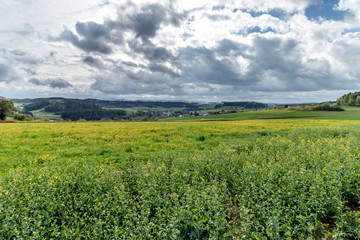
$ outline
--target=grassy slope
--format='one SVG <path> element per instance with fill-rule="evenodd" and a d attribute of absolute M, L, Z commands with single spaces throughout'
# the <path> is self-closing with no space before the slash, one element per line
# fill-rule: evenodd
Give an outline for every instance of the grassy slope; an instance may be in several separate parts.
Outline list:
<path fill-rule="evenodd" d="M 225 114 L 206 116 L 191 117 L 175 118 L 171 118 L 165 120 L 167 121 L 183 121 L 206 120 L 240 120 L 263 119 L 291 118 L 318 119 L 345 120 L 360 120 L 360 108 L 354 107 L 344 107 L 345 111 L 339 112 L 315 111 L 299 111 L 283 109 L 281 110 L 264 110 L 256 111 Z"/>
<path fill-rule="evenodd" d="M 46 121 L 52 120 L 57 121 L 63 121 L 63 120 L 60 115 L 55 115 L 54 113 L 48 112 L 44 112 L 43 109 L 39 109 L 41 110 L 32 111 L 33 114 L 35 118 Z"/>

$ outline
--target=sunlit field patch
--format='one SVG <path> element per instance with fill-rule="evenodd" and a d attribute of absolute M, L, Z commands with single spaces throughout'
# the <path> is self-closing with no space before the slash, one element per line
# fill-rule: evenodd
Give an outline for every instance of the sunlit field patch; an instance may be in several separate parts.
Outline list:
<path fill-rule="evenodd" d="M 0 239 L 129 239 L 196 239 L 271 238 L 342 238 L 355 239 L 360 237 L 359 202 L 360 198 L 359 121 L 288 119 L 274 120 L 232 121 L 220 122 L 123 122 L 25 123 L 0 124 Z"/>

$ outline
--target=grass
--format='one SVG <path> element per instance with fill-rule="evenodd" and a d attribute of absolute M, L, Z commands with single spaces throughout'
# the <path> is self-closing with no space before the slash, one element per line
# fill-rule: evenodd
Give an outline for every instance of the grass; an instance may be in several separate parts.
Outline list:
<path fill-rule="evenodd" d="M 345 120 L 298 119 L 255 120 L 212 122 L 134 122 L 14 123 L 0 124 L 0 239 L 232 239 L 236 238 L 253 239 L 327 239 L 360 239 L 360 203 L 360 154 L 360 121 Z"/>
<path fill-rule="evenodd" d="M 60 115 L 57 115 L 53 113 L 49 112 L 44 112 L 44 110 L 43 109 L 39 109 L 41 110 L 32 111 L 34 118 L 44 121 L 48 121 L 52 120 L 53 121 L 63 121 L 63 120 Z"/>
<path fill-rule="evenodd" d="M 360 108 L 356 107 L 344 107 L 345 111 L 340 112 L 322 111 L 300 111 L 284 109 L 263 110 L 255 111 L 244 112 L 224 114 L 204 116 L 191 117 L 173 118 L 168 118 L 163 121 L 195 121 L 199 120 L 220 121 L 236 121 L 240 120 L 261 119 L 301 118 L 306 119 L 318 119 L 341 120 L 360 120 Z"/>

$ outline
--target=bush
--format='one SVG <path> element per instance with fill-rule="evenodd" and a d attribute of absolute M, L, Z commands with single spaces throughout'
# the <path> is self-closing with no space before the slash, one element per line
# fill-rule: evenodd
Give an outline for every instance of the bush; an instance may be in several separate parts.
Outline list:
<path fill-rule="evenodd" d="M 336 105 L 325 104 L 321 104 L 319 105 L 318 105 L 314 107 L 313 108 L 314 111 L 344 111 L 344 109 Z"/>
<path fill-rule="evenodd" d="M 32 117 L 26 114 L 15 114 L 14 119 L 20 121 L 31 121 L 32 119 Z"/>

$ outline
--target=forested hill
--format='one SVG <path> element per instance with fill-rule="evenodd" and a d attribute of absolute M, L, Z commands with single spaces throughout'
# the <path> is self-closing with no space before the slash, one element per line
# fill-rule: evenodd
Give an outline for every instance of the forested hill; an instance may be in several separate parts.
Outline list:
<path fill-rule="evenodd" d="M 115 100 L 86 99 L 75 99 L 54 97 L 52 98 L 45 98 L 23 99 L 12 99 L 13 102 L 19 103 L 23 106 L 25 111 L 32 111 L 44 108 L 50 112 L 62 111 L 69 108 L 84 109 L 109 108 L 119 108 L 123 109 L 130 108 L 151 108 L 174 109 L 180 109 L 188 111 L 195 111 L 225 107 L 241 107 L 245 109 L 264 108 L 268 106 L 267 104 L 250 101 L 236 102 L 208 103 L 185 102 L 167 101 L 137 101 Z"/>
<path fill-rule="evenodd" d="M 77 120 L 99 120 L 103 119 L 118 120 L 134 120 L 149 119 L 153 120 L 173 116 L 178 116 L 208 114 L 216 109 L 221 109 L 222 113 L 226 113 L 230 111 L 249 109 L 259 109 L 267 107 L 267 104 L 252 102 L 233 102 L 211 103 L 182 102 L 160 101 L 137 101 L 115 100 L 85 99 L 55 98 L 17 99 L 10 99 L 15 103 L 21 112 L 40 119 L 42 115 L 50 116 L 50 119 Z M 56 115 L 59 117 L 54 117 Z"/>
<path fill-rule="evenodd" d="M 355 92 L 351 93 L 351 92 L 349 93 L 344 95 L 338 99 L 337 98 L 337 103 L 338 105 L 347 106 L 360 106 L 360 92 Z"/>
<path fill-rule="evenodd" d="M 25 110 L 31 111 L 47 107 L 51 108 L 55 106 L 61 109 L 69 105 L 88 106 L 104 108 L 134 108 L 138 107 L 149 108 L 178 108 L 185 109 L 191 111 L 201 110 L 203 107 L 203 105 L 198 103 L 184 102 L 172 102 L 150 101 L 136 101 L 114 100 L 84 99 L 55 98 L 37 98 L 35 99 L 13 99 L 14 103 L 15 102 L 23 103 Z"/>

